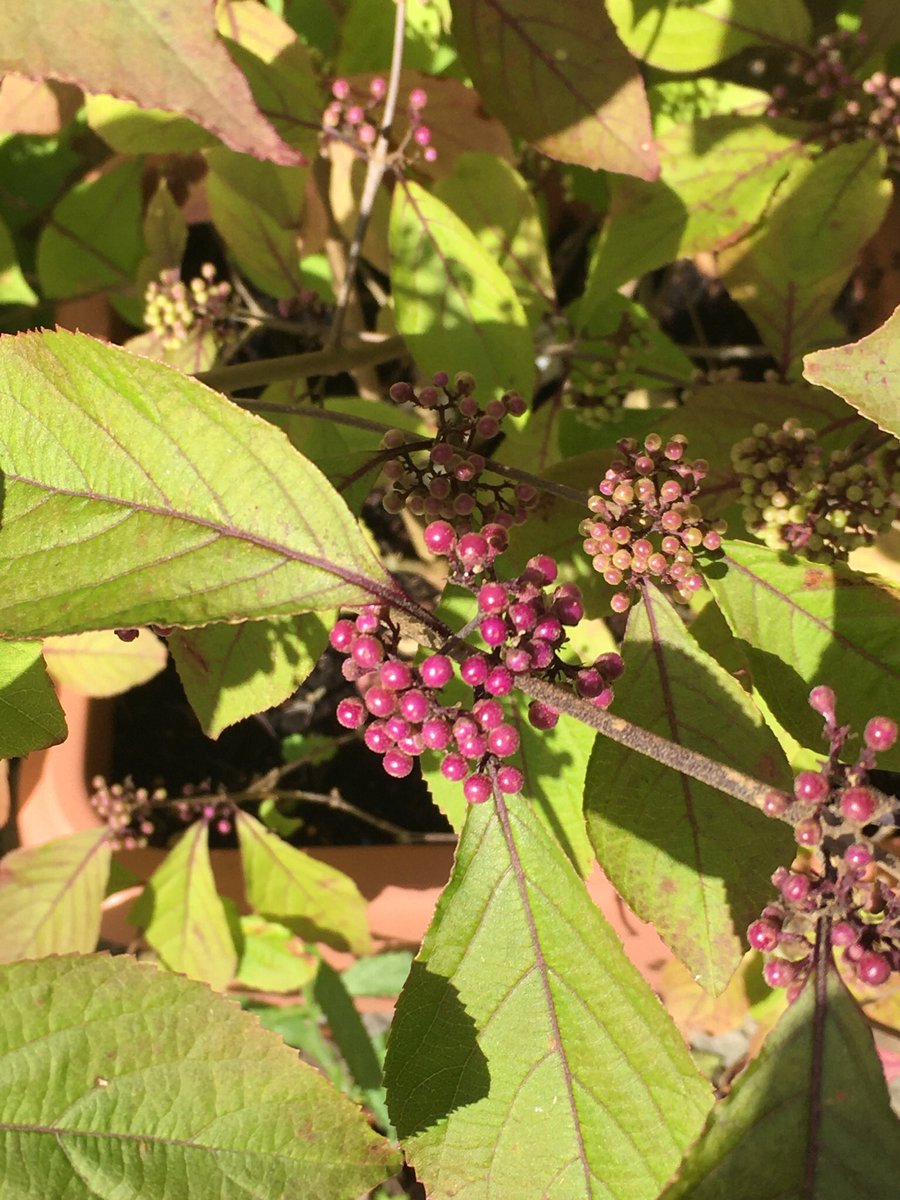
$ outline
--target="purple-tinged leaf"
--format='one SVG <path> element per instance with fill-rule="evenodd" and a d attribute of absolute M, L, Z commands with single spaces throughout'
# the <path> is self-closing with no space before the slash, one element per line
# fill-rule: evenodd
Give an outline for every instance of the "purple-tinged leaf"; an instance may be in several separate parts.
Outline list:
<path fill-rule="evenodd" d="M 599 861 L 616 888 L 639 917 L 650 922 L 702 986 L 715 994 L 723 991 L 741 959 L 745 946 L 745 931 L 771 892 L 770 876 L 775 867 L 791 858 L 794 843 L 787 828 L 751 807 L 598 735 L 587 771 L 584 793 L 588 830 Z M 616 686 L 615 713 L 642 727 L 778 787 L 790 786 L 791 773 L 777 742 L 740 685 L 692 640 L 669 602 L 650 585 L 643 601 L 630 612 L 623 654 L 627 670 Z"/>
<path fill-rule="evenodd" d="M 525 798 L 470 808 L 457 852 L 454 870 L 398 1003 L 384 1068 L 389 1110 L 406 1153 L 433 1200 L 466 1194 L 470 1199 L 627 1196 L 629 1200 L 654 1200 L 677 1164 L 680 1149 L 694 1140 L 709 1105 L 709 1091 L 693 1066 L 672 1023 L 631 964 L 563 852 Z"/>
<path fill-rule="evenodd" d="M 789 1197 L 799 1200 L 847 1200 L 851 1197 L 894 1195 L 900 1175 L 900 1126 L 892 1110 L 881 1066 L 867 1022 L 833 966 L 820 965 L 769 1036 L 758 1058 L 740 1076 L 727 1098 L 711 1112 L 704 1135 L 682 1164 L 676 1182 L 664 1192 L 662 1200 L 778 1200 Z"/>
<path fill-rule="evenodd" d="M 453 28 L 459 51 L 485 104 L 515 134 L 527 140 L 550 157 L 592 168 L 627 173 L 651 181 L 659 174 L 646 96 L 637 65 L 621 43 L 600 0 L 586 6 L 583 0 L 557 0 L 550 6 L 542 0 L 452 0 Z"/>
<path fill-rule="evenodd" d="M 900 393 L 897 388 L 900 377 L 900 307 L 898 307 L 881 327 L 857 342 L 814 352 L 805 356 L 803 375 L 810 382 L 825 387 L 842 397 L 864 416 L 873 421 L 882 429 L 900 438 Z"/>
<path fill-rule="evenodd" d="M 11 962 L 27 958 L 40 958 L 53 954 L 94 951 L 100 931 L 101 911 L 110 866 L 111 852 L 106 826 L 87 830 L 39 846 L 12 850 L 0 862 L 0 962 Z"/>

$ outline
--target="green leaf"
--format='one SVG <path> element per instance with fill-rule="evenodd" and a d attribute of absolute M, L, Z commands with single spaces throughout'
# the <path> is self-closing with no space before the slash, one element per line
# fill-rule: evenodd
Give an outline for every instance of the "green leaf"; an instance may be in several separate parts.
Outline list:
<path fill-rule="evenodd" d="M 208 984 L 216 991 L 223 991 L 234 976 L 238 956 L 224 907 L 218 893 L 209 857 L 207 821 L 196 821 L 188 828 L 149 879 L 143 892 L 130 911 L 129 921 L 143 930 L 145 938 L 167 968 Z"/>
<path fill-rule="evenodd" d="M 878 229 L 890 203 L 892 183 L 884 178 L 885 150 L 865 141 L 838 146 L 814 161 L 797 161 L 779 186 L 761 227 L 737 245 L 725 249 L 719 257 L 722 278 L 731 296 L 744 307 L 784 373 L 799 355 L 819 338 L 823 321 L 827 319 L 837 297 L 857 263 L 860 250 Z"/>
<path fill-rule="evenodd" d="M 832 966 L 824 979 L 811 978 L 797 1000 L 787 1008 L 759 1055 L 739 1078 L 725 1100 L 711 1113 L 704 1135 L 683 1163 L 676 1182 L 664 1194 L 664 1200 L 775 1200 L 782 1197 L 809 1197 L 818 1200 L 845 1200 L 852 1196 L 888 1196 L 895 1190 L 900 1167 L 900 1127 L 891 1108 L 882 1068 L 865 1018 Z"/>
<path fill-rule="evenodd" d="M 624 283 L 662 265 L 704 250 L 719 250 L 746 234 L 759 221 L 777 184 L 795 159 L 808 155 L 797 129 L 788 123 L 739 117 L 714 117 L 704 121 L 688 122 L 666 128 L 658 137 L 662 179 L 653 184 L 631 179 L 613 180 L 609 216 L 602 229 L 589 270 L 584 303 L 589 310 L 596 294 L 607 295 Z"/>
<path fill-rule="evenodd" d="M 900 40 L 900 11 L 893 0 L 862 0 L 860 15 L 860 30 L 866 35 L 865 49 L 866 53 L 890 53 Z"/>
<path fill-rule="evenodd" d="M 424 376 L 443 370 L 451 375 L 462 369 L 474 375 L 480 396 L 488 400 L 493 393 L 513 389 L 530 399 L 534 375 L 533 352 L 525 313 L 509 278 L 463 222 L 445 204 L 413 181 L 395 188 L 390 220 L 391 276 L 398 332 L 404 337 Z"/>
<path fill-rule="evenodd" d="M 301 290 L 299 227 L 304 204 L 304 191 L 308 174 L 308 168 L 282 167 L 216 148 L 207 153 L 209 172 L 205 183 L 212 221 L 244 271 L 256 285 L 276 298 L 291 298 Z"/>
<path fill-rule="evenodd" d="M 191 118 L 235 150 L 281 163 L 297 163 L 298 155 L 281 140 L 256 107 L 246 80 L 229 58 L 216 33 L 212 8 L 203 0 L 184 0 L 174 7 L 166 0 L 100 0 L 87 20 L 74 21 L 67 0 L 37 0 L 33 5 L 5 7 L 0 16 L 0 68 L 79 84 L 87 92 L 112 94 L 147 108 L 159 108 Z M 96 36 L 101 24 L 105 36 Z"/>
<path fill-rule="evenodd" d="M 327 632 L 320 618 L 310 615 L 233 625 L 217 624 L 189 631 L 175 630 L 169 640 L 169 646 L 188 699 L 207 736 L 215 738 L 227 727 L 244 718 L 277 705 L 291 695 L 312 670 L 327 642 Z"/>
<path fill-rule="evenodd" d="M 791 859 L 795 845 L 787 828 L 755 809 L 652 760 L 637 755 L 601 735 L 597 737 L 584 784 L 588 830 L 600 863 L 616 888 L 639 917 L 650 922 L 704 989 L 721 994 L 742 959 L 746 927 L 758 914 L 771 891 L 770 875 L 776 866 Z M 641 603 L 630 612 L 624 651 L 627 672 L 616 685 L 616 714 L 688 748 L 779 787 L 791 786 L 791 773 L 776 741 L 739 684 L 692 640 L 672 606 L 650 584 Z"/>
<path fill-rule="evenodd" d="M 235 981 L 245 988 L 257 991 L 283 993 L 298 991 L 307 985 L 315 976 L 321 962 L 291 930 L 278 923 L 266 921 L 254 913 L 240 917 L 241 953 Z"/>
<path fill-rule="evenodd" d="M 157 280 L 163 270 L 176 270 L 180 272 L 188 241 L 188 226 L 182 211 L 172 195 L 167 181 L 163 178 L 159 182 L 156 190 L 147 203 L 143 218 L 143 239 L 147 254 L 137 269 L 135 289 L 142 301 L 149 282 Z"/>
<path fill-rule="evenodd" d="M 217 139 L 203 128 L 186 117 L 158 108 L 139 107 L 136 103 L 112 95 L 96 94 L 85 97 L 85 113 L 88 124 L 112 149 L 124 154 L 162 154 L 181 153 L 188 154 L 217 144 Z"/>
<path fill-rule="evenodd" d="M 41 235 L 37 250 L 37 268 L 42 290 L 47 297 L 56 298 L 82 296 L 110 288 L 125 288 L 129 286 L 143 254 L 141 180 L 143 167 L 140 160 L 122 162 L 97 178 L 80 181 L 59 201 Z"/>
<path fill-rule="evenodd" d="M 0 630 L 5 637 L 30 637 L 155 623 L 185 625 L 282 615 L 354 604 L 391 585 L 348 511 L 315 468 L 296 453 L 278 430 L 171 369 L 78 334 L 56 332 L 0 339 L 0 466 L 6 474 L 4 522 L 0 530 Z"/>
<path fill-rule="evenodd" d="M 655 1198 L 700 1127 L 710 1102 L 707 1089 L 692 1065 L 679 1034 L 631 964 L 559 846 L 548 835 L 526 799 L 470 808 L 453 872 L 399 1002 L 390 1036 L 385 1073 L 389 1110 L 407 1154 L 432 1200 L 453 1196 L 537 1198 L 546 1196 Z"/>
<path fill-rule="evenodd" d="M 76 951 L 87 952 L 96 949 L 101 917 L 100 905 L 104 897 L 111 856 L 107 828 L 103 827 L 86 830 L 39 846 L 13 850 L 0 860 L 0 963 Z"/>
<path fill-rule="evenodd" d="M 606 0 L 606 6 L 620 37 L 631 52 L 649 64 L 673 72 L 697 71 L 721 62 L 749 46 L 792 42 L 799 48 L 806 46 L 811 34 L 811 21 L 802 0 L 690 0 L 689 4 L 649 3 L 644 0 Z"/>
<path fill-rule="evenodd" d="M 895 715 L 900 685 L 900 644 L 896 635 L 900 622 L 900 595 L 884 582 L 851 570 L 843 564 L 818 565 L 757 544 L 728 540 L 724 561 L 728 569 L 722 574 L 708 572 L 709 584 L 734 634 L 749 644 L 754 682 L 779 721 L 804 746 L 822 745 L 822 720 L 808 707 L 808 693 L 813 686 L 828 685 L 836 691 L 839 719 L 860 729 L 872 715 Z M 900 771 L 900 746 L 879 753 L 879 767 Z"/>
<path fill-rule="evenodd" d="M 485 153 L 465 153 L 457 160 L 453 174 L 436 185 L 434 194 L 454 211 L 477 237 L 481 245 L 507 275 L 521 301 L 532 331 L 546 312 L 554 306 L 555 294 L 544 234 L 536 202 L 525 180 L 512 166 L 499 157 Z"/>
<path fill-rule="evenodd" d="M 236 819 L 247 898 L 251 906 L 264 917 L 281 923 L 308 941 L 321 941 L 337 949 L 366 954 L 370 949 L 366 904 L 352 880 L 341 872 L 322 863 L 286 843 L 247 813 L 239 812 Z"/>
<path fill-rule="evenodd" d="M 501 0 L 487 5 L 476 0 L 451 0 L 454 36 L 462 59 L 487 106 L 509 129 L 552 158 L 593 168 L 627 173 L 645 179 L 656 179 L 657 165 L 645 92 L 636 64 L 622 45 L 604 8 L 599 3 L 586 12 L 583 0 L 556 0 L 551 11 L 542 0 Z"/>
<path fill-rule="evenodd" d="M 279 1200 L 291 1196 L 315 1196 L 317 1200 L 342 1200 L 365 1191 L 398 1169 L 398 1157 L 386 1141 L 372 1132 L 361 1112 L 249 1015 L 202 985 L 129 959 L 96 956 L 17 964 L 0 970 L 0 1000 L 4 1017 L 0 1070 L 0 1166 L 5 1194 L 18 1200 L 92 1200 L 100 1196 L 128 1200 L 181 1196 L 214 1197 L 221 1200 Z"/>
<path fill-rule="evenodd" d="M 142 631 L 141 636 L 130 642 L 124 642 L 111 629 L 44 639 L 43 653 L 49 674 L 57 683 L 65 685 L 82 695 L 98 698 L 116 696 L 153 678 L 165 668 L 168 656 L 166 645 L 149 630 Z"/>
<path fill-rule="evenodd" d="M 0 219 L 0 304 L 15 304 L 33 306 L 38 303 L 38 297 L 26 281 L 19 264 L 14 243 L 6 222 Z"/>
<path fill-rule="evenodd" d="M 409 973 L 414 958 L 407 950 L 383 953 L 358 959 L 342 972 L 342 978 L 346 989 L 351 996 L 367 996 L 392 997 L 399 993 Z"/>
<path fill-rule="evenodd" d="M 67 733 L 65 717 L 44 664 L 39 646 L 33 643 L 0 641 L 0 747 L 0 758 L 16 757 L 63 741 Z"/>
<path fill-rule="evenodd" d="M 382 1084 L 382 1066 L 366 1028 L 344 984 L 342 977 L 326 963 L 321 962 L 312 990 L 313 997 L 325 1016 L 331 1036 L 348 1069 L 353 1080 L 362 1093 L 368 1105 L 385 1128 L 390 1124 Z"/>
<path fill-rule="evenodd" d="M 842 397 L 864 416 L 873 421 L 882 429 L 900 438 L 900 398 L 897 393 L 896 381 L 900 375 L 900 306 L 883 325 L 867 336 L 854 343 L 814 352 L 805 356 L 803 375 L 810 382 L 827 388 Z"/>

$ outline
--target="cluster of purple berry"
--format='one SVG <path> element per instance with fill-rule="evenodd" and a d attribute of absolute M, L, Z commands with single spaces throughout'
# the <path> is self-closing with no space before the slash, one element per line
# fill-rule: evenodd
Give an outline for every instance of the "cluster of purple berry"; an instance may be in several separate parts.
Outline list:
<path fill-rule="evenodd" d="M 474 395 L 475 380 L 467 371 L 457 374 L 452 385 L 446 372 L 435 373 L 431 384 L 416 390 L 408 382 L 395 383 L 389 393 L 396 404 L 415 405 L 427 412 L 435 424 L 435 436 L 430 446 L 423 447 L 420 441 L 412 442 L 417 448 L 406 448 L 412 436 L 397 429 L 388 430 L 382 441 L 382 449 L 393 452 L 382 471 L 391 484 L 382 501 L 385 510 L 394 514 L 406 507 L 413 515 L 451 520 L 457 528 L 470 529 L 481 523 L 494 522 L 508 527 L 525 520 L 528 508 L 538 501 L 537 491 L 531 484 L 512 484 L 498 477 L 494 484 L 483 477 L 487 461 L 476 447 L 498 436 L 504 416 L 524 414 L 527 405 L 518 393 L 510 392 L 489 401 L 482 410 Z"/>
<path fill-rule="evenodd" d="M 616 444 L 622 456 L 614 460 L 588 504 L 592 515 L 580 523 L 584 551 L 591 556 L 594 569 L 614 588 L 623 588 L 612 595 L 611 606 L 614 612 L 626 612 L 645 578 L 672 587 L 679 598 L 686 601 L 702 586 L 703 579 L 695 567 L 698 553 L 719 551 L 725 522 L 707 523 L 694 499 L 709 468 L 705 460 L 685 460 L 686 439 L 679 435 L 666 442 L 657 434 L 649 434 L 642 445 L 632 438 L 622 439 Z"/>
<path fill-rule="evenodd" d="M 844 962 L 859 982 L 876 987 L 886 982 L 893 971 L 900 971 L 900 896 L 890 875 L 878 868 L 874 843 L 865 830 L 885 816 L 883 800 L 867 785 L 878 752 L 892 748 L 899 732 L 895 722 L 883 716 L 873 717 L 864 728 L 862 748 L 852 766 L 837 760 L 850 734 L 849 728 L 837 725 L 833 689 L 822 686 L 810 692 L 810 705 L 825 718 L 824 735 L 829 742 L 829 756 L 820 771 L 802 770 L 794 781 L 794 798 L 805 813 L 795 826 L 796 843 L 812 852 L 803 870 L 778 869 L 771 879 L 781 895 L 778 902 L 768 905 L 746 931 L 750 945 L 767 956 L 763 975 L 770 986 L 799 990 L 813 965 L 816 931 L 821 920 L 829 921 L 831 947 L 842 949 Z M 763 806 L 771 816 L 782 815 L 788 807 L 789 797 L 771 792 Z"/>
<path fill-rule="evenodd" d="M 835 451 L 826 457 L 819 444 L 815 431 L 790 418 L 774 431 L 764 423 L 755 424 L 751 435 L 732 447 L 732 463 L 740 481 L 746 528 L 774 549 L 787 549 L 814 561 L 828 562 L 847 558 L 850 551 L 872 543 L 877 534 L 889 530 L 898 513 L 900 480 L 893 477 L 890 454 L 883 451 L 858 458 L 845 451 Z"/>
<path fill-rule="evenodd" d="M 383 608 L 365 607 L 354 620 L 340 619 L 329 636 L 332 647 L 347 656 L 342 669 L 346 678 L 356 683 L 361 695 L 340 701 L 336 719 L 347 729 L 365 728 L 364 741 L 370 750 L 383 756 L 384 770 L 398 779 L 411 773 L 415 759 L 428 749 L 442 753 L 441 773 L 449 780 L 461 783 L 469 803 L 484 803 L 496 788 L 503 793 L 517 793 L 524 783 L 521 769 L 505 761 L 517 753 L 521 739 L 502 702 L 525 672 L 553 680 L 561 675 L 571 680 L 577 693 L 603 709 L 613 700 L 612 684 L 625 667 L 618 654 L 603 654 L 590 668 L 564 663 L 557 653 L 566 640 L 565 627 L 577 624 L 584 612 L 577 587 L 561 584 L 549 596 L 545 589 L 554 583 L 557 573 L 556 563 L 545 555 L 534 556 L 518 579 L 501 583 L 493 577 L 493 562 L 506 546 L 506 530 L 499 523 L 459 535 L 443 520 L 427 525 L 424 539 L 434 553 L 451 557 L 453 578 L 477 594 L 478 614 L 463 633 L 477 628 L 487 650 L 457 655 L 459 679 L 474 693 L 471 704 L 447 703 L 440 694 L 455 678 L 454 660 L 445 653 L 430 654 L 418 666 L 404 661 L 397 654 L 399 631 Z M 534 727 L 547 731 L 556 725 L 559 713 L 547 704 L 532 702 L 528 717 Z"/>
<path fill-rule="evenodd" d="M 331 86 L 332 99 L 322 117 L 323 131 L 322 146 L 324 151 L 329 142 L 339 138 L 364 153 L 375 144 L 381 124 L 380 114 L 388 89 L 388 83 L 383 77 L 377 76 L 369 82 L 367 94 L 355 90 L 348 80 L 338 77 Z M 432 144 L 432 130 L 424 123 L 422 115 L 428 99 L 425 89 L 417 87 L 409 91 L 406 114 L 410 127 L 396 154 L 411 161 L 409 150 L 412 145 L 427 163 L 435 162 L 438 156 L 437 150 Z"/>
<path fill-rule="evenodd" d="M 92 780 L 92 792 L 89 799 L 92 808 L 109 827 L 112 845 L 116 848 L 129 850 L 146 846 L 156 827 L 154 811 L 163 808 L 187 824 L 201 818 L 223 835 L 229 834 L 233 826 L 233 806 L 230 801 L 211 796 L 207 790 L 200 790 L 196 796 L 191 785 L 186 785 L 179 799 L 171 800 L 165 788 L 150 789 L 135 786 L 130 776 L 121 783 L 108 784 L 103 776 L 97 775 Z"/>
<path fill-rule="evenodd" d="M 148 328 L 157 334 L 164 349 L 173 350 L 183 346 L 191 333 L 224 332 L 233 315 L 235 301 L 230 283 L 223 281 L 216 282 L 216 268 L 211 262 L 201 265 L 200 275 L 191 279 L 187 285 L 183 282 L 177 269 L 163 270 L 159 277 L 148 284 L 144 298 L 144 321 Z"/>

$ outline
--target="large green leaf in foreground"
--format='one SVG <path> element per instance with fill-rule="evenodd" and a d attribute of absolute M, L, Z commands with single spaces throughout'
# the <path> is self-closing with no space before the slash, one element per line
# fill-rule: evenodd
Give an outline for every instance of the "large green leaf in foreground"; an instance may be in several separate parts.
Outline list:
<path fill-rule="evenodd" d="M 399 1162 L 387 1142 L 371 1132 L 362 1114 L 255 1019 L 202 985 L 123 958 L 92 956 L 19 963 L 0 969 L 0 1196 L 7 1200 L 186 1200 L 212 1196 L 219 1200 L 348 1200 L 395 1172 Z"/>
<path fill-rule="evenodd" d="M 0 636 L 29 637 L 153 623 L 188 625 L 327 609 L 369 598 L 369 590 L 392 588 L 343 502 L 319 472 L 292 448 L 281 432 L 177 371 L 78 334 L 44 332 L 0 339 L 0 466 L 5 474 L 0 545 Z"/>
<path fill-rule="evenodd" d="M 619 1198 L 623 1200 L 653 1200 L 676 1167 L 682 1149 L 696 1137 L 709 1103 L 709 1091 L 694 1069 L 675 1027 L 634 969 L 564 853 L 524 798 L 470 809 L 451 878 L 400 999 L 390 1038 L 385 1076 L 389 1109 L 399 1137 L 431 1200 L 464 1195 L 469 1200 Z"/>

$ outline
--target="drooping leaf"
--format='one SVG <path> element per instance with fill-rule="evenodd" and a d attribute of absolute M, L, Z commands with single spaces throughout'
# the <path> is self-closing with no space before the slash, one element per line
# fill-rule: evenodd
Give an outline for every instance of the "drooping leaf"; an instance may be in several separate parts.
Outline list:
<path fill-rule="evenodd" d="M 138 296 L 143 300 L 146 287 L 152 281 L 156 281 L 163 270 L 175 270 L 180 271 L 188 240 L 188 228 L 182 210 L 176 202 L 166 179 L 160 179 L 159 184 L 147 203 L 143 218 L 143 238 L 146 254 L 138 268 L 135 285 Z"/>
<path fill-rule="evenodd" d="M 702 121 L 667 126 L 658 137 L 661 177 L 655 184 L 624 178 L 612 182 L 608 218 L 601 231 L 586 281 L 584 305 L 589 309 L 595 296 L 611 293 L 624 283 L 662 265 L 703 250 L 719 250 L 746 234 L 759 221 L 777 184 L 795 159 L 806 156 L 799 129 L 786 123 L 739 117 L 715 117 Z"/>
<path fill-rule="evenodd" d="M 619 40 L 604 7 L 598 3 L 586 10 L 583 0 L 556 0 L 551 11 L 541 0 L 502 0 L 487 4 L 474 0 L 452 0 L 453 32 L 461 56 L 488 108 L 514 133 L 532 143 L 550 157 L 596 169 L 624 172 L 647 180 L 656 178 L 657 166 L 645 93 L 636 65 Z M 527 102 L 523 102 L 523 88 L 527 88 Z"/>
<path fill-rule="evenodd" d="M 142 164 L 138 159 L 120 163 L 99 177 L 80 181 L 60 200 L 43 230 L 37 247 L 37 267 L 42 291 L 50 298 L 63 298 L 90 294 L 106 288 L 128 288 L 144 251 L 141 227 L 141 184 Z"/>
<path fill-rule="evenodd" d="M 898 307 L 881 327 L 855 343 L 814 352 L 804 357 L 804 377 L 812 383 L 825 387 L 843 398 L 865 416 L 895 436 L 900 437 L 900 401 L 897 390 L 897 380 L 900 375 L 900 307 Z"/>
<path fill-rule="evenodd" d="M 31 306 L 38 304 L 38 297 L 25 279 L 18 261 L 15 246 L 6 223 L 0 218 L 0 304 L 17 304 Z"/>
<path fill-rule="evenodd" d="M 17 757 L 64 740 L 67 732 L 65 718 L 41 656 L 40 646 L 32 642 L 0 641 L 0 758 Z"/>
<path fill-rule="evenodd" d="M 464 1193 L 473 1199 L 512 1195 L 523 1200 L 546 1196 L 655 1198 L 702 1121 L 710 1099 L 673 1026 L 624 953 L 565 856 L 524 799 L 470 808 L 453 872 L 399 1002 L 390 1036 L 385 1073 L 389 1110 L 407 1154 L 433 1200 Z"/>
<path fill-rule="evenodd" d="M 286 927 L 276 922 L 269 922 L 254 913 L 240 917 L 241 952 L 235 981 L 245 988 L 257 991 L 284 993 L 298 991 L 312 981 L 320 964 L 318 956 L 306 948 L 305 943 Z"/>
<path fill-rule="evenodd" d="M 817 1200 L 846 1200 L 848 1196 L 890 1195 L 900 1172 L 900 1126 L 891 1109 L 882 1069 L 865 1018 L 832 967 L 824 978 L 811 978 L 767 1039 L 760 1054 L 737 1081 L 727 1098 L 711 1112 L 703 1137 L 686 1158 L 675 1183 L 664 1192 L 664 1200 L 720 1200 L 773 1200 L 784 1197 L 808 1197 Z"/>
<path fill-rule="evenodd" d="M 795 161 L 787 177 L 782 181 L 759 229 L 737 244 L 724 249 L 718 258 L 722 276 L 731 296 L 744 307 L 784 373 L 788 371 L 798 356 L 815 341 L 837 297 L 857 263 L 860 250 L 879 227 L 891 200 L 892 185 L 884 176 L 885 152 L 867 141 L 838 146 L 815 160 Z"/>
<path fill-rule="evenodd" d="M 463 222 L 444 203 L 412 181 L 395 189 L 392 206 L 390 236 L 392 262 L 391 277 L 397 325 L 424 375 L 443 370 L 452 375 L 459 370 L 469 371 L 475 378 L 479 395 L 486 400 L 495 392 L 513 389 L 530 399 L 534 373 L 531 338 L 524 310 L 507 275 Z"/>
<path fill-rule="evenodd" d="M 341 872 L 324 864 L 286 843 L 247 813 L 239 812 L 236 818 L 247 897 L 251 906 L 265 918 L 279 922 L 309 941 L 322 941 L 338 949 L 366 953 L 370 948 L 366 904 L 352 880 Z"/>
<path fill-rule="evenodd" d="M 118 695 L 151 679 L 164 669 L 167 659 L 166 645 L 149 630 L 144 630 L 137 639 L 125 643 L 111 629 L 44 639 L 43 654 L 51 678 L 83 695 L 98 698 Z"/>
<path fill-rule="evenodd" d="M 606 0 L 606 5 L 620 37 L 631 52 L 649 64 L 670 71 L 688 72 L 701 70 L 719 63 L 749 46 L 791 43 L 804 48 L 809 40 L 811 26 L 809 14 L 802 0 L 695 0 L 688 4 L 650 3 L 640 0 Z"/>
<path fill-rule="evenodd" d="M 900 594 L 878 579 L 854 571 L 843 564 L 814 564 L 754 543 L 727 541 L 724 561 L 728 569 L 722 574 L 710 572 L 707 579 L 734 635 L 748 643 L 754 682 L 779 721 L 802 744 L 814 747 L 822 745 L 822 720 L 806 703 L 813 686 L 828 685 L 836 691 L 839 719 L 860 729 L 871 716 L 896 714 L 900 668 L 900 641 L 896 638 L 900 613 Z M 900 746 L 879 753 L 879 767 L 900 770 Z"/>
<path fill-rule="evenodd" d="M 151 876 L 129 915 L 130 922 L 143 930 L 145 938 L 167 968 L 208 984 L 215 990 L 223 991 L 234 975 L 238 956 L 222 900 L 218 894 L 209 856 L 207 822 L 198 820 L 188 828 Z"/>
<path fill-rule="evenodd" d="M 187 697 L 207 736 L 215 738 L 227 727 L 246 717 L 278 705 L 295 691 L 297 687 L 311 672 L 327 641 L 327 632 L 319 617 L 309 614 L 299 617 L 244 623 L 239 625 L 215 624 L 192 630 L 177 630 L 170 636 L 169 645 Z"/>
<path fill-rule="evenodd" d="M 41 0 L 35 5 L 5 7 L 0 18 L 0 68 L 80 84 L 87 92 L 106 93 L 136 102 L 142 107 L 163 109 L 190 117 L 237 151 L 285 164 L 299 161 L 296 152 L 286 145 L 259 111 L 243 74 L 231 61 L 216 34 L 213 10 L 204 0 L 186 0 L 174 6 L 163 0 L 99 0 L 88 20 L 74 20 L 66 0 Z M 104 37 L 96 36 L 102 26 Z"/>
<path fill-rule="evenodd" d="M 640 918 L 652 922 L 663 939 L 707 991 L 722 993 L 743 956 L 745 931 L 771 893 L 771 871 L 792 857 L 794 844 L 788 829 L 751 807 L 598 735 L 586 774 L 585 799 L 588 830 L 599 861 L 617 890 Z M 616 686 L 616 714 L 646 729 L 777 787 L 790 786 L 791 774 L 778 745 L 740 685 L 692 640 L 674 609 L 652 585 L 629 616 L 624 652 L 626 672 Z"/>
<path fill-rule="evenodd" d="M 0 1050 L 0 1169 L 6 1194 L 19 1200 L 46 1200 L 51 1195 L 72 1200 L 117 1196 L 120 1200 L 169 1196 L 215 1196 L 223 1200 L 278 1200 L 290 1196 L 316 1196 L 318 1200 L 345 1200 L 374 1186 L 397 1169 L 398 1157 L 386 1141 L 371 1131 L 361 1112 L 252 1017 L 203 985 L 124 958 L 94 956 L 15 964 L 0 970 L 0 1000 L 5 1015 Z"/>
<path fill-rule="evenodd" d="M 478 238 L 482 246 L 507 274 L 524 308 L 532 330 L 554 301 L 554 286 L 542 227 L 536 202 L 525 181 L 513 167 L 497 157 L 483 153 L 466 153 L 458 160 L 453 175 L 438 183 L 434 194 L 454 211 Z"/>
<path fill-rule="evenodd" d="M 0 634 L 31 637 L 144 624 L 194 624 L 289 614 L 356 603 L 387 584 L 381 569 L 347 510 L 315 467 L 298 455 L 278 430 L 175 371 L 81 335 L 60 332 L 24 335 L 0 340 L 0 467 L 5 473 L 4 523 L 0 529 Z"/>
<path fill-rule="evenodd" d="M 48 955 L 92 951 L 96 948 L 101 918 L 100 906 L 104 896 L 111 856 L 107 828 L 101 827 L 87 830 L 38 846 L 13 850 L 0 860 L 0 961 L 6 963 L 27 958 L 40 958 Z"/>

